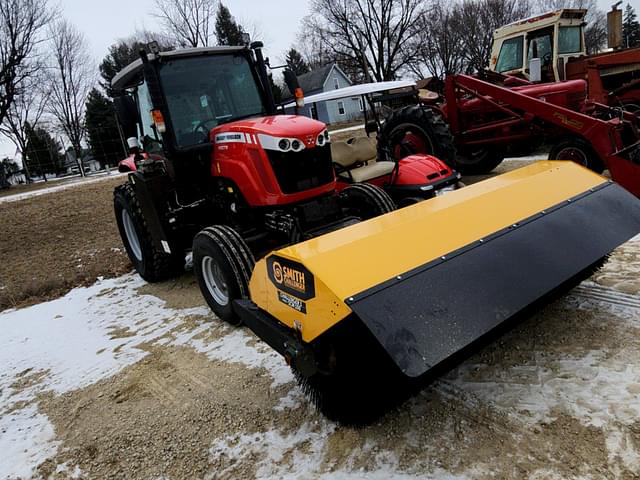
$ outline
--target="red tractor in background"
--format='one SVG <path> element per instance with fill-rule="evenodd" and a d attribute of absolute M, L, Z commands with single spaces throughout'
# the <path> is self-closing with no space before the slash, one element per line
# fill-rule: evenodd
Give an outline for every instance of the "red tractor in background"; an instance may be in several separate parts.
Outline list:
<path fill-rule="evenodd" d="M 379 137 L 381 144 L 392 150 L 399 144 L 416 153 L 435 154 L 464 175 L 490 173 L 508 154 L 515 155 L 527 154 L 543 144 L 550 145 L 549 160 L 572 160 L 598 172 L 609 169 L 613 178 L 637 195 L 640 191 L 640 168 L 638 164 L 639 120 L 636 103 L 640 97 L 640 49 L 631 49 L 590 56 L 584 56 L 584 10 L 564 9 L 511 24 L 496 30 L 490 70 L 482 71 L 475 76 L 452 75 L 445 79 L 444 88 L 440 95 L 422 95 L 416 103 L 393 112 L 387 119 Z M 453 136 L 457 154 L 453 156 L 450 148 L 442 149 L 436 139 L 441 137 L 444 123 Z M 562 81 L 557 78 L 575 78 Z"/>

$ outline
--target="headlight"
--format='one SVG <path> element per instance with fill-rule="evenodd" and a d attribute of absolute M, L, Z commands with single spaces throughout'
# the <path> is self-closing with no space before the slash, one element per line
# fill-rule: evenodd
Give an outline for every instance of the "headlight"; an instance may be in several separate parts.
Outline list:
<path fill-rule="evenodd" d="M 324 145 L 325 141 L 324 135 L 322 134 L 320 134 L 317 138 L 316 142 L 318 146 L 320 146 Z"/>
<path fill-rule="evenodd" d="M 328 130 L 325 129 L 323 133 L 326 141 L 330 141 L 330 135 L 328 131 Z"/>
<path fill-rule="evenodd" d="M 264 134 L 258 134 L 258 140 L 263 149 L 268 150 L 273 150 L 283 152 L 287 152 L 292 151 L 297 152 L 303 150 L 305 147 L 304 143 L 298 139 L 294 138 L 288 138 L 276 137 Z"/>
<path fill-rule="evenodd" d="M 281 139 L 280 141 L 279 139 L 278 145 L 279 149 L 283 151 L 288 151 L 292 144 L 288 139 Z"/>

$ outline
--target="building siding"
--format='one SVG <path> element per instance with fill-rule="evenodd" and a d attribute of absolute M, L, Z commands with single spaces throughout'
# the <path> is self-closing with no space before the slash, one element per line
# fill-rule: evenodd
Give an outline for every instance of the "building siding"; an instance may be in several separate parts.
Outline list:
<path fill-rule="evenodd" d="M 330 124 L 351 121 L 362 117 L 363 113 L 360 109 L 359 97 L 349 97 L 343 99 L 316 103 L 317 115 L 317 119 L 326 124 Z M 333 90 L 336 88 L 336 79 L 338 88 L 344 88 L 352 84 L 346 76 L 334 65 L 325 79 L 322 89 L 318 89 L 311 91 L 305 91 L 305 96 L 309 96 Z M 298 114 L 312 118 L 311 109 L 313 105 L 306 103 L 304 107 L 298 110 Z M 339 109 L 339 102 L 343 102 L 344 106 L 344 114 L 340 114 Z M 294 114 L 295 108 L 287 108 L 286 113 Z"/>

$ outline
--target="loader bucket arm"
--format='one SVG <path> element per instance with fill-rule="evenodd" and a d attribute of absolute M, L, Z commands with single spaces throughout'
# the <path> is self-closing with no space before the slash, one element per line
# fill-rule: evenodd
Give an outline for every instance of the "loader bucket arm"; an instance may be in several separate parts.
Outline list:
<path fill-rule="evenodd" d="M 488 138 L 500 136 L 500 128 L 521 122 L 530 123 L 535 119 L 544 121 L 569 135 L 582 137 L 588 142 L 610 171 L 613 179 L 635 195 L 640 197 L 640 139 L 635 128 L 626 120 L 618 118 L 619 114 L 605 105 L 591 104 L 595 108 L 606 109 L 612 118 L 606 120 L 572 110 L 503 86 L 492 84 L 481 79 L 466 75 L 453 75 L 446 78 L 447 118 L 454 134 L 464 143 L 464 138 L 474 133 L 482 133 Z M 460 121 L 462 115 L 457 91 L 474 96 L 492 107 L 502 111 L 507 115 L 507 120 L 472 129 L 463 130 Z"/>
<path fill-rule="evenodd" d="M 273 252 L 257 263 L 250 284 L 251 300 L 263 319 L 270 319 L 297 340 L 274 347 L 282 353 L 284 347 L 312 345 L 335 325 L 354 315 L 365 325 L 400 370 L 408 377 L 421 376 L 463 350 L 527 307 L 590 268 L 619 245 L 640 232 L 640 201 L 618 185 L 571 162 L 540 162 L 451 193 Z"/>

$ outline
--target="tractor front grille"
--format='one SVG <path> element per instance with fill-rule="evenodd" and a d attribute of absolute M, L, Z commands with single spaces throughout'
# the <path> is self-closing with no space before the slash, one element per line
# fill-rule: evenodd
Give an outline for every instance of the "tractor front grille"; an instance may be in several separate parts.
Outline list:
<path fill-rule="evenodd" d="M 321 147 L 306 148 L 298 152 L 283 152 L 271 150 L 266 150 L 266 152 L 281 190 L 285 194 L 295 193 L 324 185 L 334 180 L 334 175 L 329 144 Z"/>

